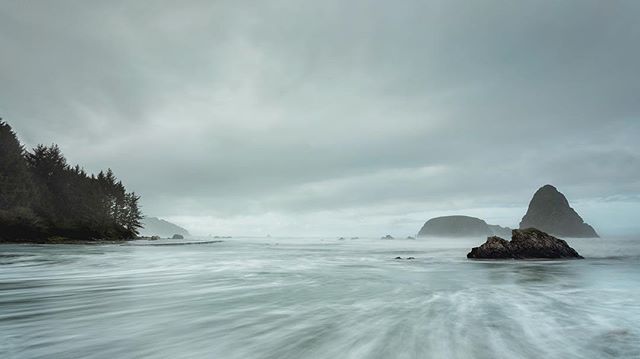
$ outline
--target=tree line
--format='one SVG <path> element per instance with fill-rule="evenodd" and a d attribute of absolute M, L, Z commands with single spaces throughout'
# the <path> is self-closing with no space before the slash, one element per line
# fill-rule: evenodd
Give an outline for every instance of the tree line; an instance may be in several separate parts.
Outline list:
<path fill-rule="evenodd" d="M 69 165 L 57 145 L 46 146 L 39 145 L 30 151 L 26 150 L 8 124 L 0 119 L 0 240 L 17 241 L 43 240 L 56 238 L 78 240 L 118 240 L 136 238 L 143 217 L 138 203 L 141 198 L 132 192 L 127 192 L 124 185 L 115 176 L 111 170 L 101 171 L 98 175 L 88 174 L 78 166 Z"/>

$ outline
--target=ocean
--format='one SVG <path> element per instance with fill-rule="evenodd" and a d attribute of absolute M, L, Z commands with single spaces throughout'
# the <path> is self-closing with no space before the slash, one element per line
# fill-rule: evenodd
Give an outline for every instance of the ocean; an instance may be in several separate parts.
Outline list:
<path fill-rule="evenodd" d="M 314 238 L 232 238 L 221 241 L 201 238 L 186 240 L 135 241 L 120 245 L 0 245 L 0 358 L 240 358 L 488 358 L 640 358 L 640 238 L 569 239 L 568 243 L 587 259 L 551 261 L 475 261 L 465 259 L 470 248 L 484 243 L 484 238 L 403 240 Z"/>

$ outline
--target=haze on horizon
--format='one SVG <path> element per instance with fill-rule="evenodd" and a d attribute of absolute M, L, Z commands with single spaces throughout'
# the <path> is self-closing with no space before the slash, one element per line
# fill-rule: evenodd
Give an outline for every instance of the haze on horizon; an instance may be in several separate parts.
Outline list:
<path fill-rule="evenodd" d="M 57 142 L 71 163 L 79 163 L 92 172 L 109 167 L 133 190 L 141 195 L 144 214 L 169 219 L 196 234 L 285 235 L 414 235 L 428 217 L 462 213 L 514 228 L 518 224 L 535 189 L 550 182 L 568 197 L 573 207 L 604 236 L 640 232 L 640 71 L 640 1 L 482 1 L 409 1 L 398 3 L 365 1 L 288 1 L 256 2 L 215 1 L 154 2 L 152 6 L 140 2 L 0 1 L 0 113 L 27 146 Z"/>

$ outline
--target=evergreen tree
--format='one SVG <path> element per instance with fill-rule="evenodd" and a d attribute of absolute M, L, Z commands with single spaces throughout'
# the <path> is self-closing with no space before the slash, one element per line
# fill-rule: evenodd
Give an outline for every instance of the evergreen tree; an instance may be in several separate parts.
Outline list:
<path fill-rule="evenodd" d="M 125 196 L 125 208 L 123 220 L 123 225 L 131 234 L 137 235 L 139 230 L 142 226 L 141 221 L 144 217 L 142 213 L 138 204 L 140 197 L 134 193 L 127 193 Z"/>

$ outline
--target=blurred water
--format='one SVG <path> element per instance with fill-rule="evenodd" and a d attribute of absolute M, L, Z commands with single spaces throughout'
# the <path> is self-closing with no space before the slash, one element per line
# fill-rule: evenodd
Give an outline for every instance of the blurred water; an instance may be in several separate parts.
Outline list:
<path fill-rule="evenodd" d="M 189 245 L 172 245 L 173 241 L 138 241 L 123 245 L 0 245 L 0 358 L 457 358 L 640 358 L 640 241 L 631 239 L 569 240 L 570 244 L 588 259 L 579 261 L 471 261 L 464 258 L 469 248 L 484 240 L 402 240 L 274 239 L 240 238 Z M 394 260 L 395 256 L 414 256 L 416 260 Z"/>

